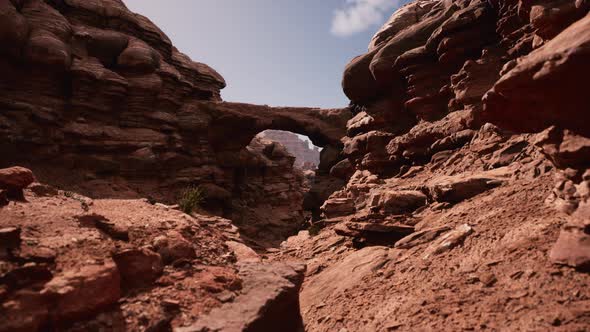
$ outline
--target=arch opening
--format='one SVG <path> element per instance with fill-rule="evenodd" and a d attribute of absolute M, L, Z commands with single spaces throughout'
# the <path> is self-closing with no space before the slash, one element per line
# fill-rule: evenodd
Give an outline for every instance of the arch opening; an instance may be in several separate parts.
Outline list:
<path fill-rule="evenodd" d="M 288 131 L 271 129 L 259 133 L 255 138 L 268 140 L 280 143 L 295 159 L 293 167 L 305 171 L 316 171 L 320 163 L 320 154 L 323 148 L 314 145 L 310 138 L 304 135 L 298 134 Z"/>
<path fill-rule="evenodd" d="M 313 221 L 319 217 L 319 208 L 325 199 L 325 180 L 329 175 L 324 164 L 333 162 L 330 158 L 326 158 L 326 152 L 333 152 L 330 147 L 323 148 L 313 145 L 308 137 L 290 131 L 264 130 L 255 135 L 247 146 L 241 149 L 239 153 L 240 164 L 233 167 L 233 190 L 229 217 L 238 227 L 243 237 L 262 247 L 276 247 L 287 238 L 311 226 Z"/>

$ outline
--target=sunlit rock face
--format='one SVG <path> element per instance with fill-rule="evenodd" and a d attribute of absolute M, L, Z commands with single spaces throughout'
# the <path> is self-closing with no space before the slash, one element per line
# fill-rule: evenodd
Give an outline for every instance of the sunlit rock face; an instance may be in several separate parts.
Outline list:
<path fill-rule="evenodd" d="M 498 329 L 552 329 L 561 323 L 574 330 L 584 325 L 582 315 L 571 313 L 567 306 L 539 306 L 560 297 L 561 292 L 588 281 L 589 265 L 590 135 L 587 88 L 590 72 L 590 5 L 589 1 L 523 0 L 488 0 L 430 1 L 413 1 L 396 11 L 370 42 L 367 52 L 351 60 L 343 72 L 342 89 L 351 102 L 352 118 L 348 121 L 341 154 L 347 158 L 330 168 L 330 174 L 347 182 L 343 188 L 332 193 L 322 206 L 319 227 L 326 227 L 317 238 L 306 239 L 303 234 L 285 244 L 294 256 L 307 258 L 314 266 L 303 288 L 304 317 L 314 331 L 346 330 L 432 330 L 444 325 L 447 329 L 480 328 L 481 320 Z M 521 279 L 526 265 L 537 275 L 559 269 L 560 278 L 538 278 L 552 284 L 551 290 L 542 294 L 527 292 L 527 312 L 484 318 L 480 315 L 501 298 L 510 297 L 508 289 L 527 288 L 532 278 Z M 550 312 L 569 319 L 543 323 L 534 319 Z M 378 267 L 365 271 L 361 253 L 379 261 Z M 339 249 L 319 249 L 340 241 L 346 243 Z M 468 312 L 454 304 L 468 302 L 474 307 Z M 504 279 L 500 276 L 512 273 L 520 277 Z M 351 302 L 360 309 L 350 313 Z M 446 290 L 461 284 L 451 295 Z M 324 318 L 343 316 L 346 320 Z"/>
<path fill-rule="evenodd" d="M 344 71 L 342 87 L 352 103 L 353 118 L 347 123 L 347 135 L 342 139 L 344 146 L 342 151 L 356 170 L 366 171 L 386 177 L 404 173 L 409 168 L 426 164 L 439 153 L 460 148 L 471 141 L 477 131 L 487 122 L 512 132 L 538 132 L 552 126 L 586 136 L 590 135 L 585 95 L 582 90 L 590 70 L 587 59 L 588 47 L 588 12 L 590 5 L 587 1 L 493 1 L 464 0 L 460 1 L 414 1 L 397 10 L 371 40 L 368 52 L 352 60 Z"/>

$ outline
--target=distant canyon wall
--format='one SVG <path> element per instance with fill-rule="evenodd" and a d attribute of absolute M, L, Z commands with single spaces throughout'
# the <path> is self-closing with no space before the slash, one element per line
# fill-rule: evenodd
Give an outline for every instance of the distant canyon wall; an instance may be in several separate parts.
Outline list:
<path fill-rule="evenodd" d="M 265 138 L 272 141 L 278 142 L 284 146 L 295 158 L 295 166 L 302 169 L 308 170 L 312 170 L 316 169 L 320 162 L 320 148 L 314 146 L 310 146 L 310 142 L 302 139 L 297 135 L 290 132 L 271 130 L 267 130 L 258 135 L 258 137 Z"/>

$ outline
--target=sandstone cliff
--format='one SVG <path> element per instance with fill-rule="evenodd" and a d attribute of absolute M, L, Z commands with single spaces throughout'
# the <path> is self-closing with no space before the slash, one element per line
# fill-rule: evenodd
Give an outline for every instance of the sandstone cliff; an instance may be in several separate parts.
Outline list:
<path fill-rule="evenodd" d="M 354 330 L 379 331 L 402 330 L 554 330 L 585 330 L 588 326 L 588 293 L 584 291 L 590 259 L 588 156 L 588 101 L 585 91 L 589 75 L 590 5 L 587 1 L 414 1 L 397 10 L 371 41 L 367 53 L 353 59 L 345 70 L 342 85 L 355 116 L 348 122 L 342 154 L 348 158 L 330 170 L 334 177 L 353 167 L 354 173 L 344 188 L 332 194 L 322 207 L 322 219 L 317 225 L 324 228 L 316 237 L 306 231 L 284 243 L 279 259 L 293 256 L 310 262 L 301 296 L 303 315 L 310 331 Z"/>

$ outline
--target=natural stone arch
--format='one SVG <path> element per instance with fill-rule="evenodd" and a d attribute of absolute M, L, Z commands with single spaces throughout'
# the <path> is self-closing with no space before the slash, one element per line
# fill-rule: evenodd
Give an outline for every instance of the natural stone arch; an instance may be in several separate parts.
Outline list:
<path fill-rule="evenodd" d="M 294 107 L 273 107 L 266 105 L 257 105 L 241 103 L 223 102 L 200 102 L 198 107 L 209 112 L 212 118 L 209 124 L 208 133 L 209 140 L 213 148 L 217 151 L 239 150 L 244 147 L 259 133 L 265 130 L 271 129 L 291 132 L 309 137 L 313 144 L 320 147 L 335 146 L 341 146 L 340 139 L 346 135 L 346 124 L 352 115 L 348 109 L 329 109 Z"/>
<path fill-rule="evenodd" d="M 198 108 L 205 111 L 211 116 L 208 128 L 208 139 L 212 147 L 218 154 L 220 164 L 233 164 L 239 157 L 239 151 L 248 145 L 258 133 L 269 129 L 286 131 L 306 136 L 311 140 L 313 144 L 323 148 L 315 178 L 310 190 L 306 195 L 303 205 L 305 210 L 311 211 L 316 219 L 319 215 L 319 208 L 328 197 L 335 191 L 341 189 L 345 184 L 344 180 L 329 176 L 330 169 L 343 158 L 340 152 L 342 148 L 341 138 L 346 136 L 346 124 L 353 114 L 347 109 L 329 109 L 294 107 L 271 107 L 267 105 L 257 105 L 227 102 L 199 102 Z"/>

